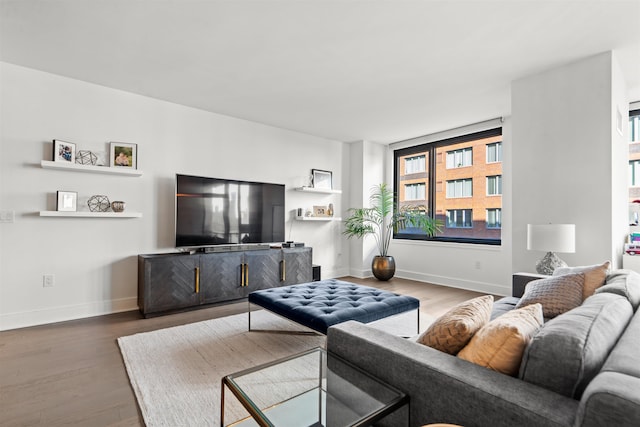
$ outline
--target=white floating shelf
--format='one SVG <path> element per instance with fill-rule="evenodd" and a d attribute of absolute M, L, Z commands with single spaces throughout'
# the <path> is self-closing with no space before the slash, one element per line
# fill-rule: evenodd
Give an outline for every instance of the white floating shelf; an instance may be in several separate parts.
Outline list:
<path fill-rule="evenodd" d="M 72 163 L 56 162 L 53 161 L 41 160 L 41 167 L 47 169 L 69 170 L 81 172 L 104 174 L 132 176 L 142 176 L 143 172 L 140 170 L 123 167 L 93 166 L 95 165 L 84 165 Z"/>
<path fill-rule="evenodd" d="M 310 187 L 296 187 L 295 190 L 296 191 L 311 193 L 315 193 L 334 194 L 340 194 L 343 192 L 340 190 L 329 189 L 325 189 Z"/>
<path fill-rule="evenodd" d="M 142 217 L 142 213 L 138 212 L 123 212 L 119 213 L 113 212 L 101 212 L 79 211 L 40 211 L 39 215 L 43 217 L 65 217 L 88 218 L 138 218 Z"/>
<path fill-rule="evenodd" d="M 300 216 L 296 216 L 296 220 L 303 221 L 341 221 L 341 217 L 316 217 L 308 216 L 310 217 Z"/>

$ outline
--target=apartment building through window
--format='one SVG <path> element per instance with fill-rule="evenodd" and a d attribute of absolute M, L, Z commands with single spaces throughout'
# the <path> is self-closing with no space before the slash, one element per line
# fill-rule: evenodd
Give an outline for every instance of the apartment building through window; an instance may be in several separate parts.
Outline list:
<path fill-rule="evenodd" d="M 502 204 L 502 130 L 500 127 L 455 137 L 401 148 L 394 150 L 394 181 L 396 192 L 396 208 L 409 205 L 423 207 L 427 213 L 442 222 L 442 231 L 433 237 L 428 237 L 417 228 L 407 228 L 396 232 L 393 238 L 400 239 L 446 241 L 470 243 L 501 244 Z M 421 159 L 424 169 L 414 168 L 414 159 Z"/>
<path fill-rule="evenodd" d="M 637 200 L 640 200 L 640 109 L 629 111 L 629 166 L 628 171 L 629 191 L 629 202 L 631 203 Z"/>

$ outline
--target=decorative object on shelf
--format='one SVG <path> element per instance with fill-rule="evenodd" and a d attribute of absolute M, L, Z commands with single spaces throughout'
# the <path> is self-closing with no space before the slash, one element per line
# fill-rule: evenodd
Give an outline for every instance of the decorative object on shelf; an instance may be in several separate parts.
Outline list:
<path fill-rule="evenodd" d="M 313 184 L 313 188 L 324 189 L 332 189 L 332 172 L 323 170 L 316 169 L 312 169 Z"/>
<path fill-rule="evenodd" d="M 58 140 L 53 139 L 53 160 L 56 162 L 62 162 L 75 163 L 76 157 L 76 144 L 74 143 Z"/>
<path fill-rule="evenodd" d="M 57 198 L 56 211 L 77 211 L 77 192 L 63 191 L 57 191 Z"/>
<path fill-rule="evenodd" d="M 110 142 L 110 167 L 126 167 L 134 169 L 137 169 L 137 144 L 120 142 Z"/>
<path fill-rule="evenodd" d="M 103 195 L 94 195 L 88 199 L 87 203 L 90 211 L 93 212 L 108 212 L 110 208 L 110 203 L 108 197 Z"/>
<path fill-rule="evenodd" d="M 559 267 L 565 267 L 568 265 L 556 255 L 555 252 L 568 253 L 575 253 L 575 224 L 551 224 L 537 225 L 527 224 L 527 250 L 547 251 L 546 255 L 536 263 L 536 270 L 539 274 L 552 275 L 555 269 Z"/>
<path fill-rule="evenodd" d="M 124 211 L 126 203 L 123 201 L 113 201 L 111 204 L 111 208 L 113 211 L 114 212 L 120 213 Z"/>
<path fill-rule="evenodd" d="M 92 152 L 88 150 L 79 150 L 76 156 L 75 163 L 85 165 L 95 165 L 97 164 L 98 156 Z"/>
<path fill-rule="evenodd" d="M 313 206 L 313 216 L 320 217 L 325 217 L 329 216 L 327 212 L 327 209 L 329 209 L 325 206 Z"/>
<path fill-rule="evenodd" d="M 327 215 L 332 217 L 334 214 L 334 210 L 333 203 L 330 203 L 328 206 L 327 211 Z"/>
<path fill-rule="evenodd" d="M 403 206 L 398 210 L 394 211 L 394 193 L 384 182 L 372 188 L 370 199 L 371 208 L 352 208 L 348 210 L 351 214 L 345 223 L 345 229 L 343 233 L 349 237 L 363 238 L 368 235 L 373 235 L 378 246 L 379 254 L 372 259 L 372 273 L 379 280 L 385 281 L 391 279 L 395 273 L 395 261 L 392 256 L 388 255 L 389 244 L 394 231 L 405 228 L 409 226 L 418 228 L 428 236 L 432 236 L 441 230 L 442 223 L 428 215 L 426 209 L 421 206 Z"/>

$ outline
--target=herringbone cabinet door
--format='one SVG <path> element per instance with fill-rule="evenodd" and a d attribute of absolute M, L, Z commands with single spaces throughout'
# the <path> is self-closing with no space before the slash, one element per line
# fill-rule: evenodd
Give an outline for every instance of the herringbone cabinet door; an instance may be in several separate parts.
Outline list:
<path fill-rule="evenodd" d="M 312 248 L 290 248 L 288 249 L 283 249 L 283 255 L 285 262 L 284 266 L 285 270 L 285 280 L 283 285 L 290 285 L 311 282 L 312 280 Z"/>
<path fill-rule="evenodd" d="M 198 267 L 198 257 L 186 255 L 175 255 L 148 259 L 144 261 L 145 274 L 152 286 L 146 287 L 146 295 L 144 312 L 156 312 L 193 306 L 199 303 L 199 296 L 196 292 L 196 267 Z"/>

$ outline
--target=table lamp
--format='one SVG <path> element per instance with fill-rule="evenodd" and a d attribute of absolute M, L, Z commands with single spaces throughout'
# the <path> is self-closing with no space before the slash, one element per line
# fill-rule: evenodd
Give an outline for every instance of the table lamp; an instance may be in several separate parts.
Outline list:
<path fill-rule="evenodd" d="M 553 224 L 537 225 L 527 224 L 527 250 L 547 251 L 546 255 L 536 263 L 536 271 L 540 274 L 551 275 L 557 267 L 565 267 L 568 265 L 557 256 L 555 252 L 568 253 L 575 253 L 575 224 Z"/>

